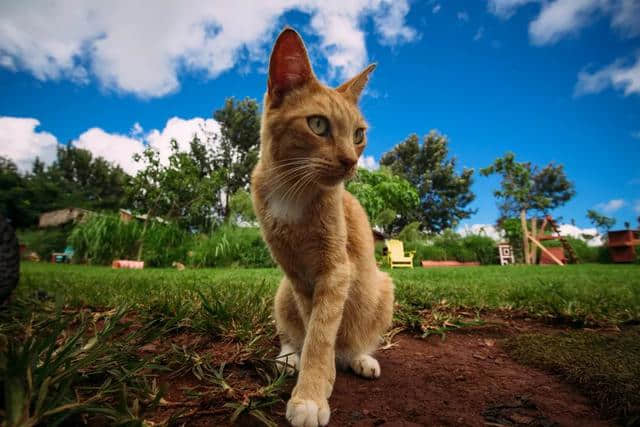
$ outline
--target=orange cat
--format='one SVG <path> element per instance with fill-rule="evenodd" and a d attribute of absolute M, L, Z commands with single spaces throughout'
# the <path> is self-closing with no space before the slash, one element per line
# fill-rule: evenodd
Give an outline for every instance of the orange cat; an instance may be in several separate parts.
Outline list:
<path fill-rule="evenodd" d="M 328 88 L 314 77 L 302 39 L 293 29 L 285 29 L 276 40 L 270 60 L 268 86 L 263 108 L 260 158 L 252 176 L 252 198 L 264 238 L 285 275 L 278 289 L 275 301 L 275 320 L 282 347 L 279 357 L 290 371 L 299 370 L 298 380 L 287 406 L 286 416 L 293 426 L 326 426 L 330 416 L 328 401 L 335 379 L 336 362 L 367 378 L 380 377 L 380 365 L 370 354 L 378 347 L 381 335 L 391 325 L 393 305 L 393 285 L 388 275 L 378 270 L 375 262 L 372 232 L 365 212 L 356 199 L 344 189 L 343 181 L 353 175 L 366 143 L 366 124 L 356 104 L 374 66 L 370 65 L 359 74 L 336 89 Z"/>

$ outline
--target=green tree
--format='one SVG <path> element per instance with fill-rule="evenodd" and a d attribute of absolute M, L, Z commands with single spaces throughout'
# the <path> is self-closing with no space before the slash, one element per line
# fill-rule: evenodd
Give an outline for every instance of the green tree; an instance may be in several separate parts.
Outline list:
<path fill-rule="evenodd" d="M 218 213 L 226 220 L 230 219 L 231 211 L 229 205 L 229 198 L 239 190 L 248 188 L 251 173 L 258 159 L 260 126 L 259 104 L 254 100 L 247 98 L 238 102 L 233 98 L 227 98 L 224 107 L 214 112 L 213 117 L 221 125 L 219 134 L 210 135 L 215 147 L 212 158 L 212 167 L 218 171 L 223 178 L 223 184 L 219 191 L 219 203 L 217 207 Z"/>
<path fill-rule="evenodd" d="M 615 218 L 608 217 L 594 210 L 588 210 L 586 215 L 590 222 L 602 233 L 600 234 L 605 234 L 614 226 L 616 222 Z"/>
<path fill-rule="evenodd" d="M 514 153 L 508 152 L 504 157 L 498 158 L 489 166 L 479 171 L 484 176 L 498 174 L 502 176 L 500 189 L 494 191 L 494 195 L 500 200 L 499 205 L 501 216 L 500 220 L 508 219 L 519 214 L 522 230 L 527 230 L 526 216 L 529 209 L 546 212 L 565 203 L 575 195 L 573 184 L 567 178 L 561 165 L 549 164 L 541 170 L 527 162 L 516 162 Z M 526 263 L 530 262 L 528 237 L 522 232 L 524 257 Z"/>
<path fill-rule="evenodd" d="M 143 167 L 132 180 L 129 190 L 130 199 L 135 210 L 145 213 L 148 218 L 156 216 L 171 220 L 186 228 L 209 229 L 215 219 L 215 209 L 218 203 L 218 193 L 222 183 L 222 174 L 211 167 L 207 159 L 211 150 L 198 137 L 193 138 L 188 151 L 180 151 L 176 140 L 171 140 L 171 153 L 166 164 L 161 162 L 159 153 L 149 146 L 143 153 L 134 155 L 134 160 L 142 163 Z"/>
<path fill-rule="evenodd" d="M 437 232 L 454 227 L 463 219 L 470 217 L 475 211 L 466 207 L 474 200 L 475 196 L 471 190 L 473 169 L 464 168 L 460 174 L 456 172 L 456 157 L 448 158 L 448 139 L 436 131 L 432 131 L 423 138 L 422 145 L 418 137 L 415 133 L 381 157 L 381 165 L 388 166 L 392 172 L 407 180 L 417 189 L 420 203 L 415 209 L 396 220 L 392 226 L 395 230 L 399 230 L 411 222 L 418 221 L 422 230 L 432 232 Z"/>
<path fill-rule="evenodd" d="M 419 204 L 419 198 L 416 189 L 406 180 L 392 173 L 390 169 L 383 167 L 377 171 L 371 171 L 361 168 L 355 178 L 347 183 L 346 187 L 360 202 L 366 211 L 371 222 L 386 231 L 389 226 L 398 216 L 402 217 L 416 209 Z"/>
<path fill-rule="evenodd" d="M 229 207 L 232 219 L 236 224 L 241 221 L 253 222 L 257 220 L 253 209 L 251 197 L 248 191 L 243 189 L 240 189 L 229 198 Z"/>

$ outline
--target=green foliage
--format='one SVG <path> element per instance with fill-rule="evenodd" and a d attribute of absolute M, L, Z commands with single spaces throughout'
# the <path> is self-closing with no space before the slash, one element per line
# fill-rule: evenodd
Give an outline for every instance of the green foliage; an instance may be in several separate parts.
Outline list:
<path fill-rule="evenodd" d="M 123 205 L 126 194 L 125 190 L 130 178 L 119 166 L 115 166 L 100 157 L 94 158 L 89 151 L 69 145 L 58 147 L 55 161 L 47 167 L 36 158 L 31 173 L 21 174 L 12 161 L 0 157 L 0 213 L 11 220 L 15 228 L 23 228 L 35 225 L 41 212 L 70 207 L 86 208 L 92 210 L 115 210 Z"/>
<path fill-rule="evenodd" d="M 393 222 L 398 214 L 403 215 L 416 209 L 419 204 L 419 199 L 417 191 L 408 181 L 394 174 L 387 168 L 383 167 L 377 171 L 371 171 L 362 168 L 358 170 L 358 174 L 354 179 L 347 183 L 347 190 L 353 194 L 360 202 L 367 213 L 370 220 L 373 224 L 384 228 Z"/>
<path fill-rule="evenodd" d="M 62 252 L 67 245 L 67 240 L 73 228 L 73 224 L 67 224 L 61 227 L 38 229 L 25 229 L 17 231 L 18 243 L 25 244 L 28 252 L 34 251 L 44 260 L 48 260 L 52 252 Z"/>
<path fill-rule="evenodd" d="M 218 206 L 218 212 L 226 221 L 231 213 L 229 202 L 229 198 L 239 190 L 248 188 L 251 173 L 258 160 L 259 146 L 260 121 L 259 106 L 256 100 L 247 98 L 237 101 L 232 97 L 226 100 L 224 107 L 214 112 L 213 117 L 220 125 L 220 134 L 211 136 L 216 147 L 212 154 L 212 167 L 221 175 L 223 185 L 220 189 L 219 197 L 221 202 Z"/>
<path fill-rule="evenodd" d="M 517 262 L 521 263 L 524 257 L 523 254 L 523 232 L 520 219 L 514 218 L 502 218 L 498 225 L 500 229 L 504 231 L 506 240 L 512 247 L 514 256 Z"/>
<path fill-rule="evenodd" d="M 475 211 L 466 208 L 476 197 L 471 190 L 473 169 L 464 168 L 460 174 L 456 172 L 456 157 L 448 158 L 448 138 L 435 131 L 431 131 L 423 140 L 421 145 L 417 135 L 411 135 L 382 156 L 380 164 L 389 167 L 393 173 L 409 181 L 418 192 L 420 202 L 419 206 L 409 211 L 397 211 L 402 215 L 392 225 L 393 230 L 397 231 L 413 221 L 418 221 L 422 230 L 430 232 L 437 232 L 454 227 L 463 219 L 470 217 Z"/>
<path fill-rule="evenodd" d="M 541 169 L 528 162 L 516 162 L 514 153 L 508 152 L 502 158 L 498 158 L 489 166 L 479 171 L 484 176 L 489 176 L 493 174 L 498 174 L 502 176 L 501 189 L 494 191 L 494 196 L 502 201 L 499 206 L 502 218 L 517 216 L 522 210 L 526 211 L 530 209 L 542 212 L 547 212 L 567 203 L 575 194 L 574 185 L 567 179 L 562 165 L 555 165 L 551 163 Z"/>
<path fill-rule="evenodd" d="M 423 235 L 420 231 L 420 223 L 416 221 L 409 224 L 404 227 L 396 237 L 404 242 L 412 242 L 422 239 Z"/>
<path fill-rule="evenodd" d="M 231 225 L 223 225 L 207 236 L 198 236 L 192 250 L 192 254 L 188 261 L 190 265 L 201 267 L 224 267 L 231 266 L 254 267 L 271 267 L 275 266 L 268 249 L 262 238 L 258 228 L 244 227 L 238 227 Z"/>
<path fill-rule="evenodd" d="M 233 222 L 237 223 L 241 221 L 252 222 L 256 221 L 255 213 L 253 209 L 251 196 L 247 190 L 240 189 L 229 199 L 229 206 L 231 213 L 231 218 Z"/>
<path fill-rule="evenodd" d="M 135 210 L 145 213 L 150 217 L 158 216 L 178 222 L 183 228 L 195 228 L 207 231 L 211 226 L 211 212 L 219 202 L 217 194 L 222 185 L 222 177 L 220 172 L 212 169 L 211 144 L 207 145 L 194 136 L 189 151 L 180 151 L 177 141 L 171 140 L 171 151 L 167 163 L 163 163 L 159 152 L 148 146 L 141 154 L 135 154 L 134 159 L 143 164 L 143 168 L 136 174 L 128 188 L 129 196 Z"/>
<path fill-rule="evenodd" d="M 75 251 L 74 259 L 82 263 L 109 265 L 115 259 L 135 259 L 140 243 L 144 243 L 145 248 L 143 260 L 147 266 L 154 267 L 170 266 L 174 261 L 185 261 L 191 240 L 191 235 L 173 224 L 165 224 L 155 221 L 151 221 L 146 233 L 142 234 L 143 224 L 135 220 L 123 223 L 117 215 L 100 215 L 94 214 L 78 224 L 73 229 L 68 241 Z"/>
<path fill-rule="evenodd" d="M 414 265 L 419 266 L 422 260 L 441 261 L 479 262 L 482 264 L 495 264 L 497 261 L 497 244 L 490 238 L 485 236 L 471 235 L 463 237 L 451 230 L 446 230 L 438 235 L 427 237 L 418 231 L 419 224 L 413 222 L 403 229 L 403 231 L 397 237 L 404 242 L 405 250 L 410 251 L 415 251 L 414 261 Z"/>
<path fill-rule="evenodd" d="M 616 219 L 601 214 L 594 210 L 588 210 L 586 216 L 591 222 L 602 234 L 606 234 L 616 223 Z"/>

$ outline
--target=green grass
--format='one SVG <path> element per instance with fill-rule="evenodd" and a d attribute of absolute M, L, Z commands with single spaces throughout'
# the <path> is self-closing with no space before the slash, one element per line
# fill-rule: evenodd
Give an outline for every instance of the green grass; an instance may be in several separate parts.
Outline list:
<path fill-rule="evenodd" d="M 594 331 L 575 331 L 557 334 L 528 334 L 515 336 L 508 341 L 506 347 L 512 357 L 523 363 L 561 375 L 565 379 L 577 385 L 586 392 L 603 412 L 616 415 L 623 424 L 634 425 L 640 422 L 640 327 L 636 326 L 624 329 L 621 333 L 602 334 Z"/>
<path fill-rule="evenodd" d="M 635 265 L 594 265 L 554 266 L 497 266 L 429 269 L 395 270 L 391 271 L 396 287 L 396 299 L 400 306 L 396 318 L 399 322 L 409 324 L 424 310 L 445 306 L 453 309 L 526 311 L 529 315 L 585 324 L 611 323 L 616 324 L 640 320 L 640 268 Z M 25 295 L 38 289 L 62 296 L 67 304 L 75 306 L 99 306 L 110 307 L 128 304 L 142 310 L 157 310 L 175 313 L 201 307 L 202 295 L 210 299 L 215 299 L 219 309 L 234 312 L 244 304 L 246 309 L 236 316 L 254 317 L 257 311 L 267 311 L 281 275 L 277 269 L 207 269 L 178 271 L 169 269 L 118 270 L 102 267 L 73 266 L 27 263 L 22 266 L 20 294 Z"/>

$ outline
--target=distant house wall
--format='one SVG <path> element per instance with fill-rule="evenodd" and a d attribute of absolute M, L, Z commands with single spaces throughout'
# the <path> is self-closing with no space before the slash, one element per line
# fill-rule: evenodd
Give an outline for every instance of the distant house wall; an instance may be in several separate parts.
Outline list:
<path fill-rule="evenodd" d="M 40 215 L 39 220 L 39 228 L 54 227 L 65 224 L 69 222 L 82 219 L 87 214 L 91 211 L 79 208 L 67 208 L 58 210 L 47 212 Z"/>

